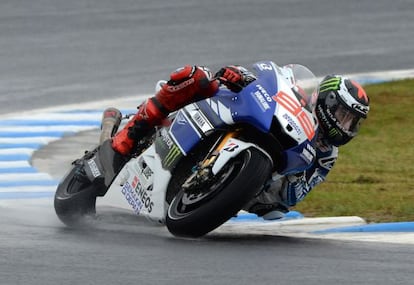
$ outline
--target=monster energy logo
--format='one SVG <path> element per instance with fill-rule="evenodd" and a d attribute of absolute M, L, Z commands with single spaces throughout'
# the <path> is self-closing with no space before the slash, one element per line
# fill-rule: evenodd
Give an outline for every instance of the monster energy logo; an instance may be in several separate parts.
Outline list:
<path fill-rule="evenodd" d="M 335 135 L 339 134 L 339 131 L 335 128 L 333 128 L 329 130 L 329 136 L 332 137 L 337 136 Z"/>
<path fill-rule="evenodd" d="M 333 78 L 328 79 L 324 81 L 320 84 L 320 92 L 330 91 L 330 90 L 334 91 L 339 90 L 339 86 L 341 82 L 341 79 L 337 77 L 333 77 Z"/>
<path fill-rule="evenodd" d="M 179 149 L 176 145 L 173 145 L 166 156 L 164 160 L 164 163 L 166 167 L 170 167 L 179 156 L 181 153 Z"/>

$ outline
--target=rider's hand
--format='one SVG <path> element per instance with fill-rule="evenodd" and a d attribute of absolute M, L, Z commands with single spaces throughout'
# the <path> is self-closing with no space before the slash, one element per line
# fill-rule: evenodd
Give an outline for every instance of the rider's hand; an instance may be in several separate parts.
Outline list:
<path fill-rule="evenodd" d="M 246 86 L 257 78 L 253 74 L 246 69 L 240 66 L 230 65 L 232 66 L 227 66 L 220 69 L 215 75 L 215 77 L 219 78 L 222 83 L 229 89 L 234 92 L 238 93 Z"/>

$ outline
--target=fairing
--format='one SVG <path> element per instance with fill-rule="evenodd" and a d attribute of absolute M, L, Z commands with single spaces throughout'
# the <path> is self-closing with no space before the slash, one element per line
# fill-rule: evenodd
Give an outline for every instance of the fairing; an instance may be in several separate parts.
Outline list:
<path fill-rule="evenodd" d="M 201 139 L 209 134 L 212 130 L 228 128 L 232 125 L 241 123 L 250 125 L 263 133 L 270 133 L 272 124 L 275 120 L 280 124 L 282 131 L 295 141 L 296 145 L 288 149 L 283 150 L 282 157 L 284 157 L 283 167 L 279 170 L 281 174 L 292 173 L 305 170 L 313 163 L 315 156 L 315 136 L 317 128 L 317 122 L 313 114 L 317 83 L 315 76 L 306 67 L 299 65 L 291 65 L 280 67 L 269 61 L 263 61 L 252 65 L 258 78 L 238 93 L 234 93 L 225 88 L 221 88 L 216 96 L 187 106 L 179 111 L 169 130 L 169 135 L 182 154 L 186 155 Z"/>

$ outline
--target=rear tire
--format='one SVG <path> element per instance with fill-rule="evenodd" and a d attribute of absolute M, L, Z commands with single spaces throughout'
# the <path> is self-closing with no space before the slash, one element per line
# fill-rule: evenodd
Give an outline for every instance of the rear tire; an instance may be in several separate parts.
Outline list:
<path fill-rule="evenodd" d="M 175 189 L 177 194 L 169 206 L 166 219 L 166 225 L 169 231 L 175 236 L 190 237 L 200 237 L 215 229 L 237 214 L 240 209 L 261 190 L 265 182 L 271 176 L 272 164 L 270 159 L 261 152 L 253 147 L 242 152 L 235 158 L 230 161 L 217 175 L 218 181 L 212 185 L 207 185 L 198 196 L 191 193 L 187 193 L 182 189 Z"/>
<path fill-rule="evenodd" d="M 85 216 L 96 214 L 95 208 L 97 193 L 99 192 L 95 183 L 83 184 L 78 182 L 74 177 L 76 171 L 76 167 L 73 167 L 69 173 L 65 177 L 58 186 L 54 198 L 54 206 L 56 214 L 63 223 L 70 227 L 81 226 Z"/>

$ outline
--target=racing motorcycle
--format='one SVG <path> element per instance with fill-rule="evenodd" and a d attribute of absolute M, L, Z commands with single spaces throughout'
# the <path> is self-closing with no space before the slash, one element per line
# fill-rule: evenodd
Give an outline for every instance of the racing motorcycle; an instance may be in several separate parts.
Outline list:
<path fill-rule="evenodd" d="M 153 132 L 140 141 L 134 155 L 120 167 L 116 168 L 109 137 L 116 133 L 121 117 L 117 112 L 117 121 L 105 129 L 106 135 L 101 136 L 102 144 L 95 150 L 87 153 L 80 159 L 74 161 L 71 169 L 58 185 L 54 200 L 55 212 L 62 222 L 70 226 L 78 224 L 85 215 L 96 214 L 96 198 L 110 192 L 122 193 L 125 204 L 136 214 L 165 225 L 174 236 L 200 237 L 212 231 L 236 215 L 253 198 L 275 180 L 286 175 L 304 171 L 312 165 L 315 159 L 315 143 L 318 124 L 314 114 L 316 98 L 317 79 L 309 69 L 299 64 L 280 66 L 271 61 L 262 61 L 252 65 L 257 78 L 237 94 L 222 86 L 214 97 L 189 104 L 168 117 L 169 125 L 157 127 Z M 77 179 L 79 171 L 96 179 L 85 181 Z"/>

